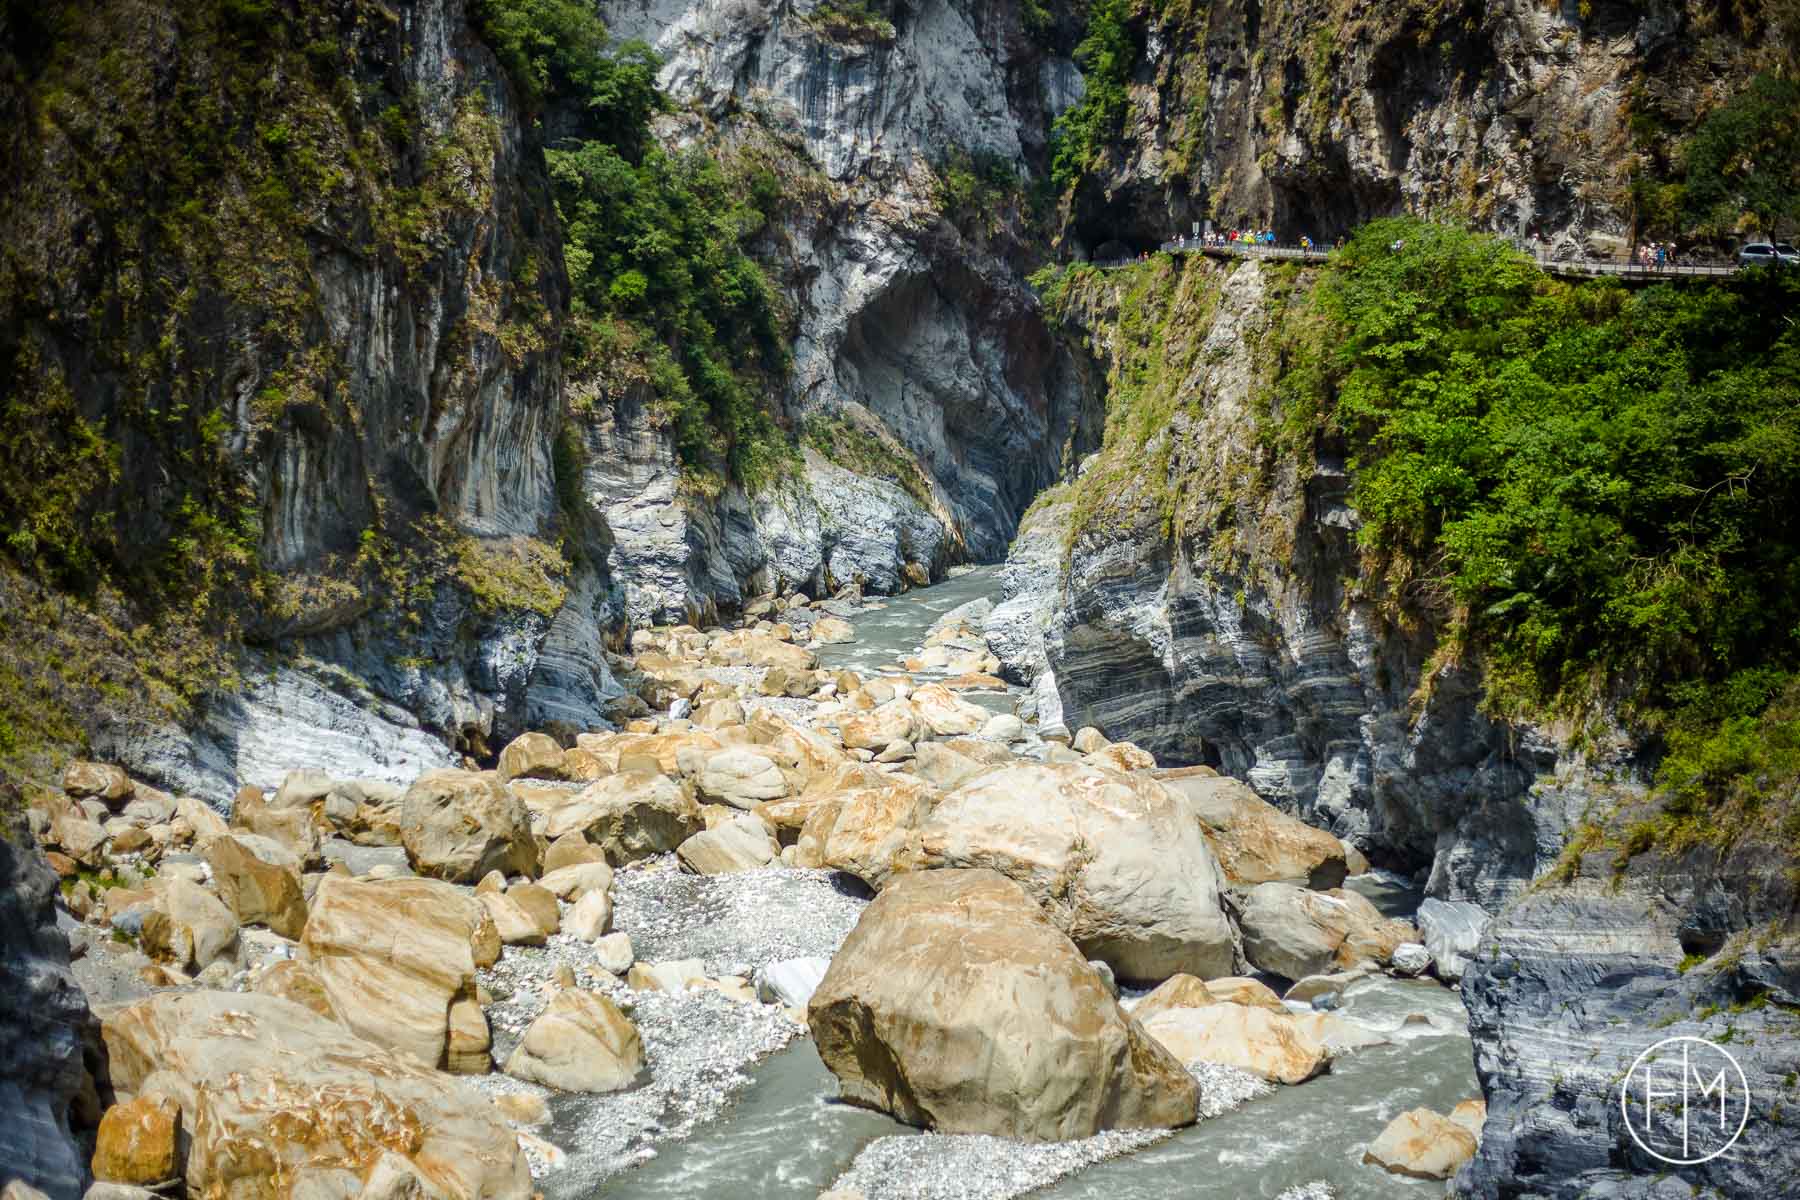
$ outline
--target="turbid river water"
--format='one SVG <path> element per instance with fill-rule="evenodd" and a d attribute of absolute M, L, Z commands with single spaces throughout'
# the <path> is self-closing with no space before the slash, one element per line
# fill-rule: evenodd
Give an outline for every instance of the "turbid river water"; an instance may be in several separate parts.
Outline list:
<path fill-rule="evenodd" d="M 1299 1185 L 1323 1180 L 1344 1200 L 1443 1196 L 1444 1184 L 1403 1179 L 1359 1162 L 1364 1148 L 1394 1115 L 1421 1105 L 1445 1113 L 1463 1099 L 1479 1095 L 1463 1009 L 1455 993 L 1434 982 L 1376 978 L 1352 987 L 1339 1014 L 1388 1034 L 1391 1043 L 1340 1056 L 1329 1073 L 1297 1087 L 1282 1088 L 1144 1148 L 1080 1169 L 1032 1195 L 1099 1200 L 1163 1200 L 1171 1196 L 1226 1200 L 1269 1199 Z M 861 1151 L 877 1138 L 915 1138 L 920 1153 L 897 1155 L 917 1169 L 899 1169 L 870 1195 L 929 1199 L 992 1195 L 994 1175 L 957 1179 L 925 1151 L 934 1140 L 879 1114 L 838 1104 L 834 1081 L 804 1038 L 749 1068 L 753 1082 L 726 1112 L 682 1143 L 662 1146 L 648 1162 L 605 1180 L 592 1195 L 631 1200 L 684 1197 L 812 1198 L 846 1172 Z M 853 617 L 859 641 L 824 651 L 825 665 L 872 673 L 889 668 L 920 645 L 931 624 L 947 610 L 998 590 L 993 568 L 986 568 L 888 602 L 885 608 Z M 1368 876 L 1350 882 L 1392 915 L 1408 915 L 1418 898 L 1390 880 Z M 1011 711 L 1012 695 L 971 696 L 998 711 Z"/>

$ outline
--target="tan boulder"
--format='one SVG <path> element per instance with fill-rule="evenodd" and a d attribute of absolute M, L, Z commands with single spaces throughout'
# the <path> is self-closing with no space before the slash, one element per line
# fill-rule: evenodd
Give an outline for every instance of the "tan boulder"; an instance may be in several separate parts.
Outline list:
<path fill-rule="evenodd" d="M 235 962 L 238 949 L 238 923 L 233 913 L 211 892 L 186 880 L 168 879 L 154 889 L 154 901 L 143 922 L 140 941 L 144 952 L 155 961 L 167 963 L 182 971 L 197 972 L 217 961 Z"/>
<path fill-rule="evenodd" d="M 539 732 L 526 732 L 513 739 L 502 751 L 496 763 L 496 772 L 503 783 L 520 778 L 531 778 L 557 780 L 565 778 L 564 769 L 565 751 L 557 741 L 547 734 Z"/>
<path fill-rule="evenodd" d="M 1343 844 L 1333 835 L 1308 825 L 1268 804 L 1244 783 L 1232 778 L 1190 776 L 1158 779 L 1164 786 L 1184 799 L 1202 822 L 1229 883 L 1248 886 L 1274 881 L 1324 890 L 1341 886 L 1347 867 Z"/>
<path fill-rule="evenodd" d="M 941 742 L 919 742 L 915 748 L 915 759 L 912 770 L 920 778 L 940 788 L 953 789 L 987 770 L 988 764 L 961 753 Z"/>
<path fill-rule="evenodd" d="M 704 828 L 700 808 L 689 791 L 664 774 L 630 771 L 597 780 L 573 795 L 549 814 L 544 833 L 554 839 L 576 830 L 602 849 L 609 862 L 619 865 L 675 849 L 683 840 Z"/>
<path fill-rule="evenodd" d="M 500 891 L 478 891 L 476 897 L 492 922 L 503 945 L 544 945 L 548 935 L 531 912 L 510 896 Z"/>
<path fill-rule="evenodd" d="M 1086 756 L 1087 762 L 1100 767 L 1125 772 L 1154 769 L 1157 765 L 1154 756 L 1130 741 L 1112 743 Z"/>
<path fill-rule="evenodd" d="M 102 1027 L 112 1084 L 124 1093 L 146 1092 L 146 1080 L 177 1103 L 188 1140 L 185 1167 L 186 1194 L 248 1200 L 354 1194 L 386 1156 L 395 1156 L 422 1184 L 418 1194 L 488 1200 L 526 1200 L 532 1189 L 526 1161 L 511 1130 L 459 1083 L 366 1041 L 299 1005 L 265 994 L 186 990 L 156 995 L 107 1014 Z"/>
<path fill-rule="evenodd" d="M 728 747 L 707 756 L 694 781 L 701 797 L 725 803 L 742 810 L 752 809 L 760 802 L 783 798 L 790 793 L 790 785 L 778 765 L 769 757 L 747 747 Z"/>
<path fill-rule="evenodd" d="M 1415 1108 L 1393 1119 L 1364 1153 L 1362 1162 L 1382 1167 L 1390 1173 L 1411 1178 L 1434 1180 L 1450 1179 L 1478 1150 L 1477 1136 L 1449 1118 L 1425 1108 Z"/>
<path fill-rule="evenodd" d="M 613 877 L 612 869 L 605 860 L 569 865 L 547 873 L 537 881 L 539 886 L 565 901 L 577 901 L 590 892 L 597 890 L 603 893 L 610 891 Z"/>
<path fill-rule="evenodd" d="M 741 814 L 732 820 L 694 835 L 683 841 L 677 852 L 682 864 L 689 870 L 702 875 L 721 874 L 755 869 L 770 864 L 779 854 L 780 848 L 759 816 L 752 814 Z"/>
<path fill-rule="evenodd" d="M 318 972 L 308 963 L 295 959 L 285 959 L 257 973 L 250 983 L 251 990 L 260 994 L 274 996 L 299 1004 L 329 1019 L 336 1019 Z"/>
<path fill-rule="evenodd" d="M 78 805 L 60 797 L 54 797 L 47 806 L 48 816 L 47 838 L 49 842 L 59 847 L 68 858 L 81 865 L 97 868 L 104 865 L 107 836 L 105 829 L 97 822 L 88 817 Z"/>
<path fill-rule="evenodd" d="M 810 696 L 817 686 L 816 676 L 811 670 L 797 670 L 778 666 L 768 670 L 758 683 L 757 690 L 761 695 L 775 697 L 800 698 Z"/>
<path fill-rule="evenodd" d="M 1057 765 L 1019 762 L 978 775 L 943 798 L 910 841 L 907 864 L 914 869 L 989 867 L 1018 881 L 1089 957 L 1106 962 L 1123 981 L 1160 981 L 1180 972 L 1206 979 L 1230 973 L 1236 955 L 1231 930 L 1221 908 L 1219 871 L 1199 826 L 1179 800 L 1143 773 L 1121 774 L 1082 764 Z"/>
<path fill-rule="evenodd" d="M 1084 726 L 1077 731 L 1071 741 L 1071 749 L 1082 754 L 1090 754 L 1102 749 L 1111 744 L 1104 734 L 1093 726 Z"/>
<path fill-rule="evenodd" d="M 453 1001 L 474 998 L 476 967 L 493 961 L 495 929 L 481 902 L 446 883 L 425 879 L 356 880 L 328 875 L 319 885 L 300 945 L 300 957 L 315 969 L 337 1019 L 355 1033 L 425 1067 L 440 1067 L 447 1062 L 449 1014 Z"/>
<path fill-rule="evenodd" d="M 720 666 L 755 666 L 769 668 L 783 668 L 795 671 L 811 671 L 817 667 L 817 655 L 804 648 L 755 631 L 734 631 L 711 642 L 706 649 L 706 662 Z"/>
<path fill-rule="evenodd" d="M 1007 685 L 1004 679 L 992 674 L 977 671 L 955 675 L 941 681 L 941 686 L 954 691 L 1004 691 Z"/>
<path fill-rule="evenodd" d="M 865 910 L 807 1004 L 807 1022 L 820 1056 L 837 1077 L 843 1098 L 946 1133 L 971 1132 L 1044 1141 L 1087 1137 L 1101 1130 L 1182 1126 L 1194 1120 L 1198 1093 L 1190 1076 L 1124 1014 L 1100 977 L 1016 884 L 990 871 L 938 871 L 898 877 Z"/>
<path fill-rule="evenodd" d="M 1196 1008 L 1224 1002 L 1214 995 L 1206 982 L 1188 974 L 1177 974 L 1166 980 L 1145 996 L 1131 1009 L 1132 1015 L 1142 1022 L 1159 1012 L 1179 1008 Z"/>
<path fill-rule="evenodd" d="M 882 887 L 896 870 L 906 866 L 912 836 L 930 818 L 935 797 L 930 788 L 916 782 L 894 779 L 887 787 L 857 789 L 842 795 L 827 826 L 822 820 L 818 830 L 803 830 L 803 840 L 809 831 L 818 841 L 820 865 L 849 872 L 873 887 Z"/>
<path fill-rule="evenodd" d="M 440 768 L 421 775 L 407 790 L 401 809 L 402 843 L 414 872 L 452 882 L 473 882 L 496 868 L 508 875 L 535 875 L 540 855 L 525 805 L 491 774 Z"/>
<path fill-rule="evenodd" d="M 932 737 L 951 737 L 971 735 L 980 731 L 992 714 L 987 710 L 963 700 L 941 684 L 927 684 L 914 690 L 907 701 L 914 712 L 920 731 L 928 731 Z"/>
<path fill-rule="evenodd" d="M 1328 1069 L 1332 1058 L 1324 1043 L 1299 1026 L 1291 1017 L 1262 1008 L 1233 1004 L 1216 1004 L 1212 1006 L 1167 1008 L 1142 1020 L 1143 1028 L 1185 1065 L 1203 1061 L 1235 1067 L 1273 1082 L 1296 1085 Z"/>
<path fill-rule="evenodd" d="M 565 833 L 550 843 L 543 856 L 542 869 L 547 876 L 564 867 L 586 863 L 605 862 L 605 852 L 600 848 L 587 841 L 583 831 L 576 830 Z"/>
<path fill-rule="evenodd" d="M 1286 1014 L 1290 1011 L 1279 996 L 1269 987 L 1258 980 L 1246 977 L 1226 977 L 1209 980 L 1205 986 L 1218 1003 L 1230 1003 L 1264 1008 L 1273 1012 Z"/>
<path fill-rule="evenodd" d="M 809 794 L 759 805 L 755 811 L 781 845 L 791 845 L 796 842 L 808 819 L 821 804 L 837 803 L 836 795 L 822 794 Z"/>
<path fill-rule="evenodd" d="M 636 1027 L 610 999 L 596 992 L 565 988 L 554 995 L 543 1012 L 527 1028 L 519 1044 L 505 1064 L 506 1074 L 560 1090 L 589 1093 L 613 1092 L 631 1085 L 643 1068 L 643 1047 Z"/>
<path fill-rule="evenodd" d="M 507 896 L 526 910 L 546 936 L 554 934 L 560 929 L 560 911 L 556 895 L 551 891 L 537 884 L 521 881 L 507 888 Z"/>
<path fill-rule="evenodd" d="M 231 910 L 239 924 L 261 924 L 285 938 L 298 939 L 306 923 L 307 909 L 297 856 L 285 846 L 272 839 L 242 832 L 212 839 L 201 851 L 211 868 L 221 901 Z"/>
<path fill-rule="evenodd" d="M 1408 922 L 1384 918 L 1364 896 L 1342 889 L 1321 892 L 1273 881 L 1259 885 L 1247 892 L 1240 905 L 1239 920 L 1245 957 L 1256 969 L 1296 980 L 1333 970 L 1385 964 L 1399 945 L 1417 940 L 1417 932 Z"/>
<path fill-rule="evenodd" d="M 813 624 L 810 632 L 812 641 L 822 644 L 844 644 L 854 642 L 856 638 L 855 630 L 849 622 L 833 616 L 823 616 Z"/>
<path fill-rule="evenodd" d="M 316 869 L 323 864 L 322 841 L 311 810 L 307 808 L 279 808 L 267 803 L 259 789 L 246 787 L 240 791 L 234 802 L 229 820 L 230 828 L 273 839 L 285 846 L 296 855 L 303 871 Z M 196 842 L 204 845 L 197 828 Z"/>
<path fill-rule="evenodd" d="M 120 766 L 81 760 L 71 760 L 65 768 L 61 781 L 64 793 L 77 799 L 98 799 L 113 811 L 121 808 L 132 798 L 134 791 L 133 784 L 125 770 Z"/>
<path fill-rule="evenodd" d="M 186 822 L 192 831 L 193 842 L 203 844 L 207 839 L 228 833 L 230 828 L 226 820 L 204 802 L 192 796 L 180 796 L 175 801 L 176 818 Z"/>
<path fill-rule="evenodd" d="M 742 705 L 734 699 L 719 699 L 704 702 L 696 707 L 691 716 L 692 723 L 698 728 L 716 732 L 727 727 L 744 725 L 745 715 Z"/>
<path fill-rule="evenodd" d="M 613 907 L 610 895 L 604 890 L 591 890 L 582 895 L 575 903 L 562 923 L 563 931 L 584 941 L 593 942 L 605 936 L 610 928 Z"/>
<path fill-rule="evenodd" d="M 840 718 L 838 728 L 843 744 L 848 748 L 878 751 L 897 740 L 912 741 L 919 727 L 913 708 L 906 700 L 892 700 L 866 711 L 854 711 Z"/>
<path fill-rule="evenodd" d="M 91 1167 L 96 1180 L 147 1187 L 181 1178 L 181 1107 L 169 1096 L 146 1093 L 108 1108 L 100 1121 Z"/>

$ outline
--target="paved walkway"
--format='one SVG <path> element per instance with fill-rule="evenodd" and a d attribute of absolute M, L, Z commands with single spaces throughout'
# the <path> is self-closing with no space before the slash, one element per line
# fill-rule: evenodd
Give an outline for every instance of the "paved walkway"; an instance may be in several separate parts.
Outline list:
<path fill-rule="evenodd" d="M 1583 278 L 1614 276 L 1645 282 L 1667 277 L 1730 277 L 1739 269 L 1730 265 L 1671 265 L 1658 268 L 1618 262 L 1580 262 L 1552 260 L 1539 257 L 1536 261 L 1541 270 L 1554 275 Z M 1164 242 L 1159 249 L 1173 253 L 1198 253 L 1221 260 L 1251 258 L 1297 261 L 1310 264 L 1323 264 L 1329 258 L 1330 250 L 1318 248 L 1308 250 L 1293 246 L 1207 246 L 1193 240 Z M 1130 265 L 1137 260 L 1125 259 L 1094 263 L 1104 269 L 1114 269 Z"/>

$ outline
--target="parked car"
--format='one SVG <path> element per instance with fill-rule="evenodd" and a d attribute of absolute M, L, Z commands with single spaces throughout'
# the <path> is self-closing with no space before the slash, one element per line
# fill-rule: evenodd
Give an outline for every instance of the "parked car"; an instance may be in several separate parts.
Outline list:
<path fill-rule="evenodd" d="M 1800 252 L 1790 243 L 1755 242 L 1746 244 L 1737 252 L 1736 259 L 1739 267 L 1783 265 L 1800 266 Z"/>

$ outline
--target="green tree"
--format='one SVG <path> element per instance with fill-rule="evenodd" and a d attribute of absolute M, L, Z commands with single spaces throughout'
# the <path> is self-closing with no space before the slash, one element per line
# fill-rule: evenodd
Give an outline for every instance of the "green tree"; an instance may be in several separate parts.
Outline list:
<path fill-rule="evenodd" d="M 1766 234 L 1779 237 L 1792 232 L 1800 220 L 1800 79 L 1765 73 L 1755 77 L 1744 91 L 1708 116 L 1693 133 L 1684 149 L 1686 213 L 1695 224 L 1717 235 L 1734 231 L 1744 213 L 1755 217 Z"/>
<path fill-rule="evenodd" d="M 1131 0 L 1096 0 L 1089 12 L 1086 34 L 1073 53 L 1083 69 L 1086 90 L 1081 101 L 1064 112 L 1055 120 L 1052 131 L 1052 178 L 1059 188 L 1071 188 L 1098 160 L 1101 153 L 1118 138 L 1128 104 L 1127 82 L 1140 48 L 1131 26 Z"/>

